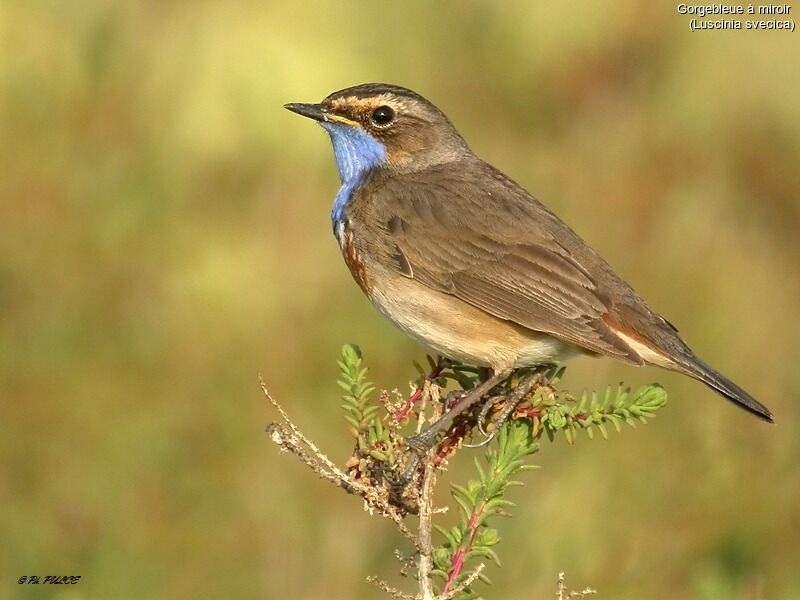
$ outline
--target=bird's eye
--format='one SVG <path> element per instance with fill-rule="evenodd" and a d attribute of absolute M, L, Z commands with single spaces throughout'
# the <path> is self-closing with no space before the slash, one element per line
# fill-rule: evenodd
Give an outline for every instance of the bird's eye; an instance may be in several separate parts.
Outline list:
<path fill-rule="evenodd" d="M 377 108 L 372 112 L 371 119 L 376 125 L 383 126 L 389 125 L 394 120 L 395 114 L 392 108 L 384 105 Z"/>

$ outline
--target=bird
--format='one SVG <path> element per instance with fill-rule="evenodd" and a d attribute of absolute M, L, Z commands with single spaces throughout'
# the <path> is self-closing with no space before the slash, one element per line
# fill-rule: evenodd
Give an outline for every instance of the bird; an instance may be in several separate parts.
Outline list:
<path fill-rule="evenodd" d="M 333 232 L 354 280 L 378 310 L 410 337 L 442 356 L 479 367 L 488 367 L 490 375 L 446 414 L 439 426 L 417 441 L 426 449 L 453 418 L 520 368 L 559 363 L 579 355 L 610 357 L 634 366 L 655 365 L 697 379 L 731 402 L 764 421 L 775 422 L 770 410 L 701 359 L 683 342 L 675 326 L 653 310 L 594 249 L 549 209 L 503 172 L 476 156 L 444 113 L 420 94 L 395 84 L 367 83 L 333 92 L 318 103 L 288 103 L 284 108 L 317 122 L 329 134 L 341 182 L 331 212 Z"/>

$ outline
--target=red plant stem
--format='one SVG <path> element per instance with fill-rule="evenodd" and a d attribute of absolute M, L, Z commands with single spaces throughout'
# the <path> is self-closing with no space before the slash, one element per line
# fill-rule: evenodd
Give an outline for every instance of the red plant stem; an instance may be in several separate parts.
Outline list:
<path fill-rule="evenodd" d="M 396 422 L 400 422 L 407 417 L 408 414 L 416 403 L 419 401 L 422 395 L 422 388 L 418 388 L 414 392 L 405 402 L 401 408 L 394 414 L 394 418 Z"/>
<path fill-rule="evenodd" d="M 395 422 L 400 422 L 408 416 L 408 414 L 416 403 L 421 399 L 424 385 L 423 383 L 423 387 L 418 387 L 402 406 L 394 415 Z M 432 381 L 436 379 L 444 369 L 447 363 L 445 359 L 440 358 L 433 370 L 424 378 L 428 381 Z"/>
<path fill-rule="evenodd" d="M 465 561 L 467 555 L 472 549 L 478 528 L 478 520 L 486 505 L 486 500 L 484 499 L 479 506 L 470 516 L 468 523 L 468 528 L 469 534 L 466 545 L 460 548 L 454 553 L 447 579 L 443 592 L 446 594 L 462 572 Z"/>

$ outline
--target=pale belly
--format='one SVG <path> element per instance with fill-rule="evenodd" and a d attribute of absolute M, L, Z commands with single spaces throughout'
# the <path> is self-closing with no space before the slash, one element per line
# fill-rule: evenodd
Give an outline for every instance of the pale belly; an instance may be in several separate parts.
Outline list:
<path fill-rule="evenodd" d="M 496 370 L 560 362 L 582 353 L 579 348 L 544 333 L 536 332 L 505 320 L 499 319 L 453 296 L 435 291 L 409 279 L 388 272 L 381 280 L 381 285 L 372 287 L 370 296 L 374 305 L 399 328 L 423 345 L 442 355 L 473 365 L 491 367 Z"/>

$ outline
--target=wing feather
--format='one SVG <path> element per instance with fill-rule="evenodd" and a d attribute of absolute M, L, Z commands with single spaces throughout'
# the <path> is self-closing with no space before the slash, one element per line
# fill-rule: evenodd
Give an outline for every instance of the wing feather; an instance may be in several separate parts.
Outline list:
<path fill-rule="evenodd" d="M 458 168 L 453 164 L 402 177 L 396 175 L 374 182 L 372 205 L 382 208 L 388 245 L 405 259 L 389 261 L 402 274 L 436 290 L 451 294 L 493 315 L 539 332 L 545 332 L 594 352 L 641 365 L 642 359 L 607 326 L 603 318 L 609 311 L 609 296 L 597 281 L 614 271 L 570 229 L 520 187 L 485 163 L 478 161 Z M 483 176 L 475 172 L 476 163 L 485 171 Z"/>

